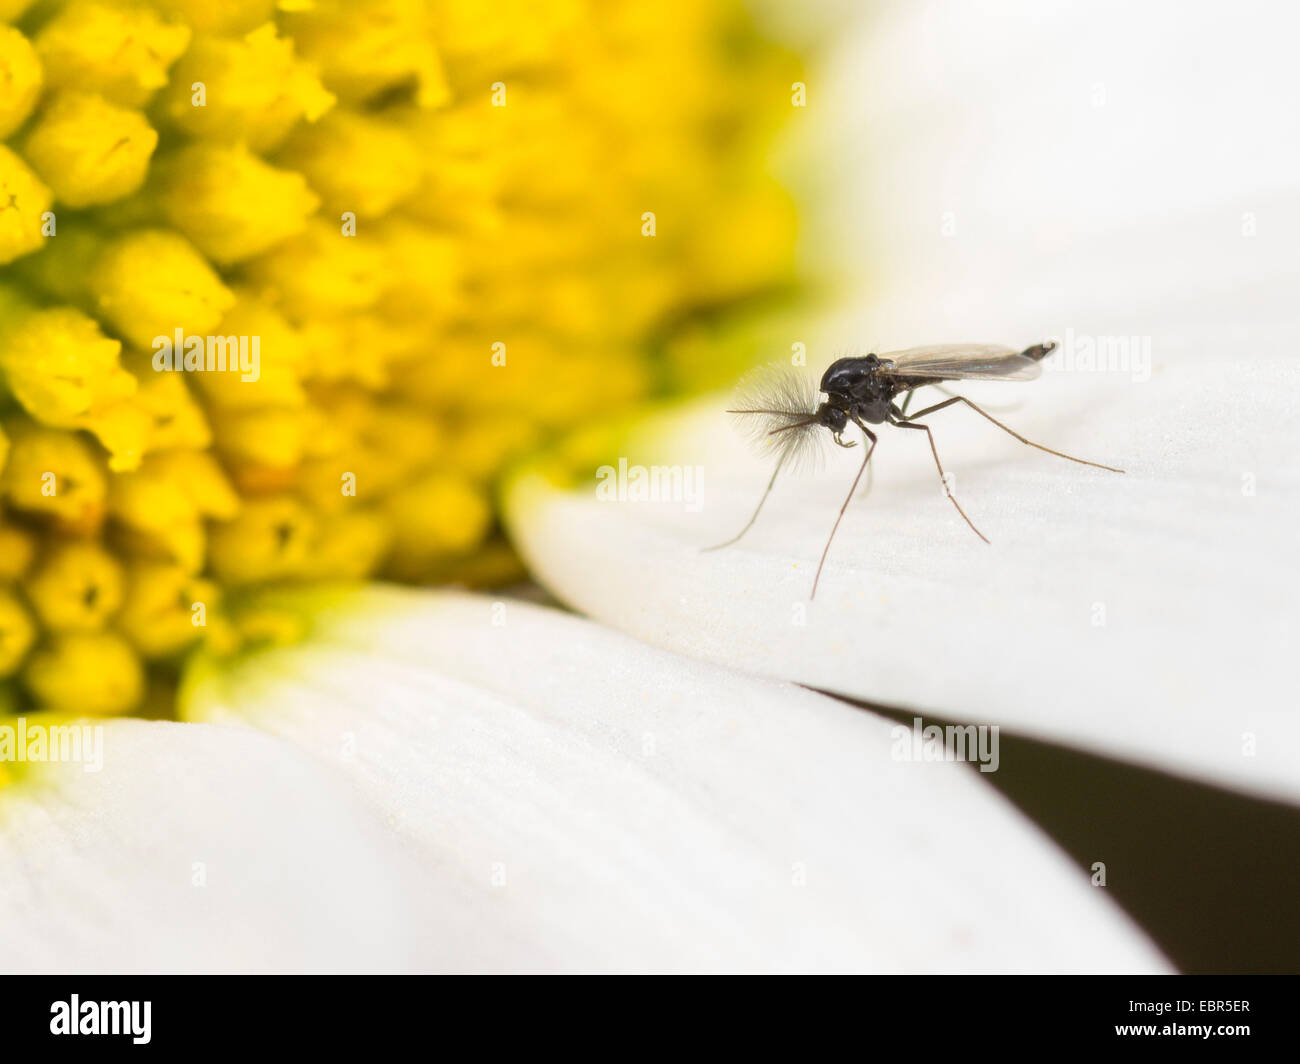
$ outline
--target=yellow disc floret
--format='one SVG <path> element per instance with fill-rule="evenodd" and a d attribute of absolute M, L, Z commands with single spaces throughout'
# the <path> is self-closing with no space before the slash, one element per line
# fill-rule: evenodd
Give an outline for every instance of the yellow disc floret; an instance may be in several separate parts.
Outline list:
<path fill-rule="evenodd" d="M 633 404 L 721 382 L 757 356 L 763 333 L 727 331 L 795 290 L 793 210 L 766 162 L 800 72 L 791 57 L 756 31 L 738 0 L 0 0 L 0 712 L 164 713 L 188 654 L 300 637 L 305 619 L 254 607 L 269 586 L 375 579 L 491 585 L 525 576 L 496 517 L 495 497 L 506 467 L 596 417 L 623 417 Z"/>
<path fill-rule="evenodd" d="M 52 190 L 58 203 L 75 208 L 113 202 L 135 191 L 143 182 L 159 137 L 140 111 L 115 105 L 98 94 L 66 90 L 56 95 L 42 110 L 38 120 L 20 144 L 24 156 Z"/>

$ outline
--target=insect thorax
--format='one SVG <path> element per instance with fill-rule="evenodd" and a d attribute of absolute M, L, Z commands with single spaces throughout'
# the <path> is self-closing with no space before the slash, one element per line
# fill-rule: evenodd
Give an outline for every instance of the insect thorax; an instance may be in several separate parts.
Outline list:
<path fill-rule="evenodd" d="M 874 355 L 838 359 L 825 371 L 820 384 L 821 390 L 827 394 L 831 403 L 844 409 L 859 419 L 875 425 L 888 419 L 891 404 L 895 396 L 906 389 L 894 378 L 880 372 L 885 363 Z"/>

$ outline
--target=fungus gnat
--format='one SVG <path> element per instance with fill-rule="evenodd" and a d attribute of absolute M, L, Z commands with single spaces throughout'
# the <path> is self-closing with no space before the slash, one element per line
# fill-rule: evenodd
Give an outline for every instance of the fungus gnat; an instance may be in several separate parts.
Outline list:
<path fill-rule="evenodd" d="M 916 420 L 961 402 L 1021 442 L 1070 461 L 1114 472 L 1123 470 L 1067 455 L 1024 438 L 965 397 L 956 395 L 908 416 L 907 408 L 916 389 L 953 380 L 1032 380 L 1041 373 L 1041 361 L 1056 348 L 1054 341 L 1019 350 L 996 345 L 961 344 L 918 347 L 896 352 L 838 359 L 823 373 L 818 390 L 827 397 L 820 402 L 807 377 L 788 366 L 770 367 L 742 380 L 735 409 L 729 410 L 754 442 L 775 446 L 778 462 L 750 520 L 734 538 L 705 550 L 715 550 L 736 543 L 753 526 L 782 468 L 793 468 L 816 453 L 823 438 L 817 430 L 827 429 L 838 446 L 852 448 L 858 441 L 844 441 L 843 434 L 852 422 L 869 442 L 863 460 L 836 518 L 818 564 L 810 597 L 814 597 L 831 542 L 874 452 L 878 436 L 867 426 L 886 423 L 902 428 L 925 432 L 946 494 L 966 523 L 986 543 L 990 542 L 973 523 L 950 492 L 930 427 Z M 899 395 L 905 396 L 901 407 L 894 402 Z"/>

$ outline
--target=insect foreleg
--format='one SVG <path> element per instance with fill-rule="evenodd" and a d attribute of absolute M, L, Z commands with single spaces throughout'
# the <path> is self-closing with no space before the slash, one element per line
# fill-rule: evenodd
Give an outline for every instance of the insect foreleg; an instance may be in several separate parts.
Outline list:
<path fill-rule="evenodd" d="M 767 485 L 752 516 L 743 528 L 733 537 L 725 542 L 700 549 L 704 552 L 716 550 L 733 544 L 743 537 L 754 524 L 765 502 L 773 488 L 776 479 L 787 457 L 787 453 L 783 453 L 779 458 Z"/>
<path fill-rule="evenodd" d="M 853 421 L 863 431 L 869 442 L 863 461 L 838 514 L 819 561 L 810 596 L 810 601 L 814 599 L 822 570 L 832 541 L 849 503 L 852 498 L 873 454 L 877 439 L 876 435 L 854 416 Z"/>

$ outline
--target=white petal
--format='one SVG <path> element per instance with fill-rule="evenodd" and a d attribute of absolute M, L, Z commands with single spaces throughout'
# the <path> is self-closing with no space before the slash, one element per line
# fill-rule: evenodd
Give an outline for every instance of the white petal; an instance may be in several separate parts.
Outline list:
<path fill-rule="evenodd" d="M 32 778 L 0 789 L 0 968 L 13 972 L 214 972 L 408 970 L 429 958 L 412 884 L 413 867 L 372 816 L 350 799 L 345 788 L 289 746 L 242 729 L 136 721 L 86 722 L 103 726 L 103 769 L 89 772 L 76 762 L 34 766 Z"/>
<path fill-rule="evenodd" d="M 374 589 L 318 610 L 309 644 L 261 652 L 240 666 L 196 672 L 186 690 L 187 713 L 210 721 L 246 721 L 310 750 L 347 777 L 404 837 L 423 849 L 437 883 L 425 895 L 431 909 L 464 904 L 472 913 L 473 943 L 429 961 L 434 967 L 476 970 L 1163 970 L 1164 963 L 1100 891 L 967 765 L 893 761 L 888 723 L 818 695 L 667 654 L 584 620 L 518 602 L 451 593 L 425 594 Z"/>
<path fill-rule="evenodd" d="M 1300 319 L 1293 312 L 1300 213 L 1300 140 L 1276 136 L 1300 87 L 1285 16 L 1225 21 L 1207 7 L 1112 4 L 1065 7 L 1013 2 L 996 18 L 983 5 L 898 5 L 838 37 L 843 47 L 810 83 L 809 131 L 800 153 L 815 206 L 809 264 L 863 275 L 860 302 L 827 319 L 774 327 L 769 348 L 776 357 L 802 342 L 817 372 L 837 355 L 944 341 L 1026 344 L 1054 335 L 1064 343 L 1039 382 L 963 387 L 1025 436 L 1058 450 L 1127 469 L 1123 476 L 1082 467 L 1026 448 L 961 406 L 929 418 L 956 497 L 993 545 L 980 543 L 945 499 L 923 434 L 882 426 L 874 490 L 849 508 L 802 626 L 815 566 L 862 452 L 842 452 L 824 477 L 780 484 L 750 536 L 725 552 L 697 552 L 735 533 L 750 516 L 769 474 L 729 437 L 722 396 L 625 441 L 618 453 L 594 455 L 580 491 L 561 495 L 526 471 L 508 496 L 512 530 L 538 577 L 566 603 L 658 645 L 871 701 L 983 721 L 1263 794 L 1300 798 L 1300 724 L 1291 672 L 1300 584 L 1293 551 L 1300 522 Z M 631 464 L 703 467 L 701 507 L 596 503 L 591 473 L 624 457 Z M 1087 372 L 1086 349 L 1118 340 L 1129 348 L 1117 371 Z M 1189 56 L 1215 55 L 1213 75 Z"/>
<path fill-rule="evenodd" d="M 840 31 L 837 47 L 814 78 L 817 106 L 795 124 L 809 234 L 804 247 L 809 268 L 850 274 L 857 286 L 843 317 L 824 327 L 829 344 L 885 349 L 944 342 L 1033 343 L 1041 334 L 1150 337 L 1158 363 L 1283 357 L 1292 362 L 1300 326 L 1290 312 L 1300 271 L 1294 250 L 1300 227 L 1300 139 L 1282 136 L 1300 91 L 1300 68 L 1291 60 L 1300 12 L 1287 6 L 1247 3 L 1245 18 L 1224 20 L 1214 6 L 1169 2 L 1045 6 L 1035 0 L 1005 0 L 996 14 L 983 5 L 909 3 Z M 1213 75 L 1192 57 L 1213 54 Z M 1152 417 L 1160 416 L 1159 394 L 1150 394 Z M 1244 395 L 1239 427 L 1255 397 Z M 1157 380 L 1140 390 L 1160 393 Z"/>

